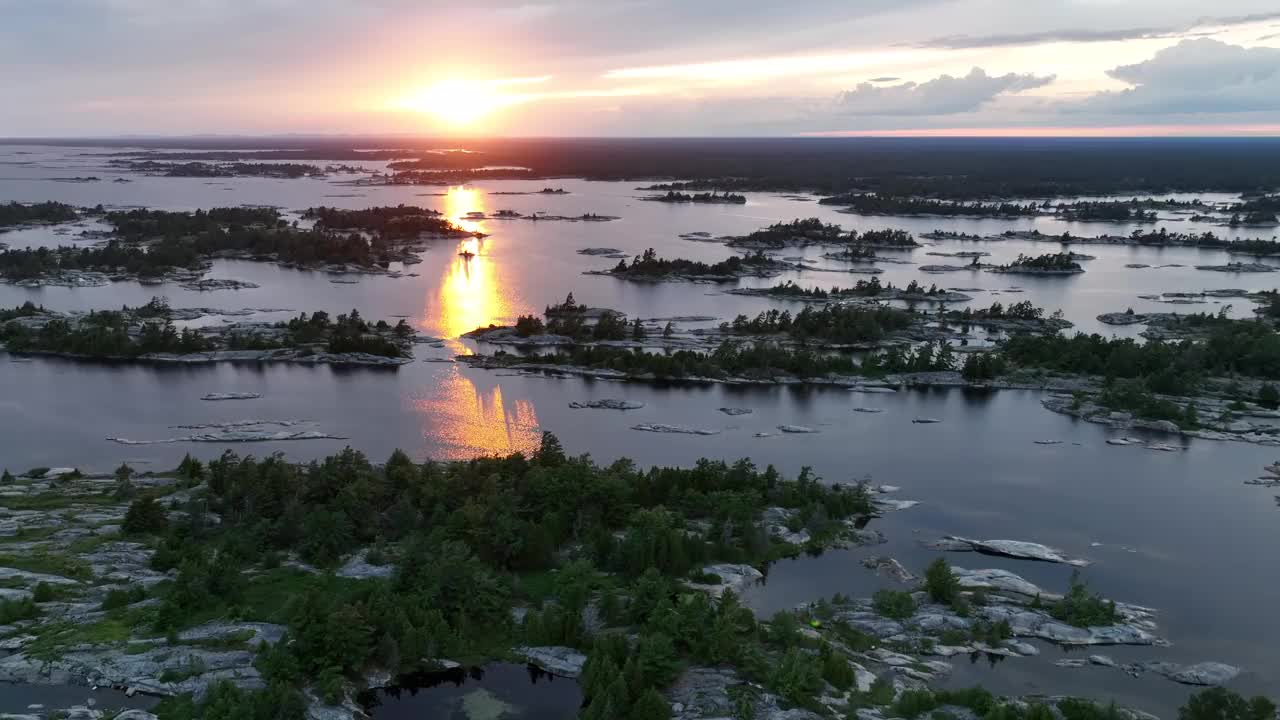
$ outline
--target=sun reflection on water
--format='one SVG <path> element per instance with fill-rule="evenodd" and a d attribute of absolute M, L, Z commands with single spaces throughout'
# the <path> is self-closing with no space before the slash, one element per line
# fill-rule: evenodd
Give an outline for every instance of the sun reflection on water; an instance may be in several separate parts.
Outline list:
<path fill-rule="evenodd" d="M 438 456 L 454 458 L 535 450 L 541 437 L 536 411 L 529 399 L 505 400 L 500 381 L 483 380 L 478 384 L 453 366 L 439 372 L 424 395 L 410 401 L 424 419 L 423 435 L 435 440 Z M 424 299 L 423 331 L 447 339 L 453 353 L 470 353 L 470 348 L 456 338 L 481 326 L 513 322 L 521 302 L 504 286 L 491 253 L 496 246 L 494 237 L 460 239 L 439 278 Z M 470 232 L 487 232 L 484 222 L 468 215 L 485 212 L 483 192 L 466 187 L 451 187 L 444 200 L 445 216 Z"/>
<path fill-rule="evenodd" d="M 499 383 L 485 390 L 455 368 L 448 368 L 439 379 L 439 383 L 430 392 L 430 397 L 414 400 L 413 405 L 422 415 L 424 420 L 423 435 L 436 441 L 437 449 L 434 453 L 439 459 L 459 459 L 480 455 L 531 452 L 537 448 L 541 436 L 535 405 L 528 399 L 506 400 Z"/>
<path fill-rule="evenodd" d="M 511 320 L 515 314 L 515 302 L 501 286 L 496 267 L 489 254 L 495 240 L 491 238 L 468 238 L 457 243 L 454 255 L 436 286 L 434 299 L 429 299 L 423 313 L 427 332 L 451 339 L 482 326 Z M 467 220 L 467 214 L 484 211 L 483 196 L 478 190 L 461 187 L 452 187 L 445 198 L 445 215 L 469 231 L 484 232 L 484 221 Z"/>

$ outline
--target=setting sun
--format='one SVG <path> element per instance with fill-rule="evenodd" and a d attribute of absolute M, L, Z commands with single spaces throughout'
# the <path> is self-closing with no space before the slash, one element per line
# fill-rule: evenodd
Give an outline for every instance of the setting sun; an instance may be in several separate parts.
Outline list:
<path fill-rule="evenodd" d="M 549 77 L 492 80 L 471 80 L 451 79 L 438 82 L 405 97 L 399 104 L 404 109 L 433 115 L 448 125 L 460 127 L 470 125 L 501 108 L 529 101 L 533 96 L 526 94 L 503 93 L 500 89 L 506 86 L 545 82 Z"/>

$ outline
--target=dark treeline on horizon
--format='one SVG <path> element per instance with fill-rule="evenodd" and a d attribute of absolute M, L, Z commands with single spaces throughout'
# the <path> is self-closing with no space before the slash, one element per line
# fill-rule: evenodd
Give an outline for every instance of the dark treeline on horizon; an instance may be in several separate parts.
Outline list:
<path fill-rule="evenodd" d="M 178 148 L 190 151 L 165 155 L 170 160 L 224 161 L 245 160 L 365 160 L 417 159 L 417 168 L 466 169 L 497 165 L 531 167 L 534 176 L 609 179 L 663 178 L 715 182 L 702 189 L 726 190 L 789 189 L 837 193 L 855 189 L 946 198 L 1021 197 L 1142 191 L 1158 193 L 1189 191 L 1261 192 L 1280 188 L 1280 140 L 1265 138 L 1139 138 L 1085 139 L 901 138 L 657 139 L 616 138 L 472 139 L 461 141 L 399 137 L 295 137 L 253 138 L 228 136 L 219 138 L 146 139 L 136 138 L 94 141 L 104 147 Z M 85 144 L 85 140 L 41 140 L 50 144 Z M 430 150 L 461 147 L 475 152 L 426 152 Z"/>

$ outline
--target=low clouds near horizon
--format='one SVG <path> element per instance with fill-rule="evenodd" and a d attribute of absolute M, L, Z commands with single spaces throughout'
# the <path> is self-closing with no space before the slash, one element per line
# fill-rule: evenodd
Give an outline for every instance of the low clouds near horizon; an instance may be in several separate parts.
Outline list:
<path fill-rule="evenodd" d="M 813 0 L 799 7 L 760 0 L 681 2 L 674 0 L 475 0 L 458 8 L 400 0 L 243 0 L 232 4 L 192 0 L 0 0 L 0 76 L 9 100 L 0 107 L 0 136 L 226 133 L 476 132 L 515 135 L 742 135 L 931 130 L 1142 127 L 1223 133 L 1280 132 L 1280 15 L 1272 0 L 1223 0 L 1207 16 L 1201 3 L 1188 0 L 1042 0 L 1033 10 L 1020 0 L 873 0 L 853 6 L 840 0 Z M 452 127 L 407 101 L 441 83 L 476 83 L 501 97 L 459 96 L 459 102 L 492 103 L 493 109 L 468 128 Z"/>

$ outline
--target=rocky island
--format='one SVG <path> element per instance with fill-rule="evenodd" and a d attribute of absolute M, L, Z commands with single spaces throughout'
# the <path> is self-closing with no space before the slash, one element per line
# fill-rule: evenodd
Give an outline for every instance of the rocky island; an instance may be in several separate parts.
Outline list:
<path fill-rule="evenodd" d="M 171 311 L 166 302 L 158 298 L 141 307 L 76 313 L 49 312 L 31 303 L 0 312 L 0 343 L 10 353 L 52 355 L 94 360 L 128 360 L 153 363 L 262 362 L 292 362 L 317 364 L 394 366 L 412 361 L 411 346 L 416 332 L 402 319 L 394 327 L 383 321 L 367 324 L 355 310 L 331 320 L 326 312 L 304 313 L 286 323 L 244 322 L 179 329 L 174 325 L 175 315 L 185 320 L 200 317 L 202 312 Z"/>
<path fill-rule="evenodd" d="M 226 454 L 206 462 L 187 455 L 173 472 L 138 472 L 127 464 L 101 474 L 70 468 L 37 468 L 15 475 L 5 470 L 2 503 L 34 535 L 6 534 L 5 658 L 0 659 L 0 680 L 21 684 L 93 684 L 161 698 L 151 711 L 132 710 L 115 717 L 144 720 L 208 717 L 357 720 L 369 717 L 355 699 L 368 689 L 396 686 L 397 678 L 511 658 L 579 682 L 588 717 L 701 720 L 741 711 L 763 720 L 817 720 L 842 716 L 852 705 L 865 720 L 941 711 L 1012 717 L 1144 720 L 1144 713 L 1072 697 L 1000 697 L 980 688 L 942 688 L 957 655 L 1018 661 L 1048 647 L 1162 646 L 1157 610 L 1101 597 L 1077 575 L 1057 593 L 1008 570 L 955 568 L 939 557 L 916 575 L 891 557 L 868 557 L 862 564 L 896 583 L 867 597 L 832 596 L 760 620 L 739 600 L 770 560 L 825 548 L 886 542 L 867 522 L 910 501 L 884 504 L 867 484 L 824 483 L 805 470 L 793 480 L 748 462 L 699 461 L 695 468 L 638 469 L 628 462 L 605 467 L 567 455 L 549 432 L 534 453 L 418 465 L 398 450 L 380 465 L 351 449 L 309 465 Z M 1219 661 L 1184 665 L 1156 660 L 1120 665 L 1098 654 L 1088 662 L 1185 683 L 1216 686 L 1241 671 Z M 966 541 L 1041 560 L 1043 545 L 1014 541 Z M 1247 702 L 1228 690 L 1214 687 L 1190 702 Z M 1276 711 L 1268 701 L 1255 697 L 1248 720 L 1264 720 Z M 533 540 L 516 554 L 494 525 Z M 594 544 L 576 542 L 572 523 L 593 525 Z M 444 526 L 428 523 L 432 514 L 452 518 Z M 409 490 L 430 477 L 420 494 Z"/>

